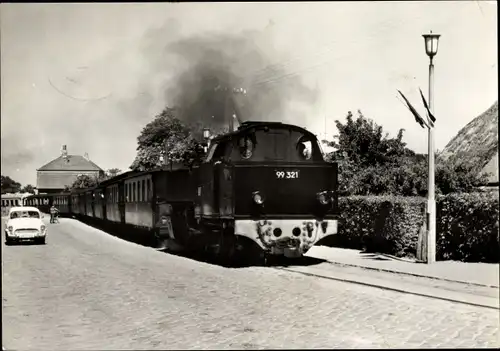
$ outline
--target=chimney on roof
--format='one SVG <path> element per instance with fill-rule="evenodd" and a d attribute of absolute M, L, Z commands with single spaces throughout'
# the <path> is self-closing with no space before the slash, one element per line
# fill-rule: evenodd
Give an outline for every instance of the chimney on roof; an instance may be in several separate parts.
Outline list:
<path fill-rule="evenodd" d="M 85 153 L 84 156 L 85 159 L 88 160 L 89 160 L 89 156 L 88 153 Z"/>
<path fill-rule="evenodd" d="M 67 152 L 67 147 L 66 145 L 62 145 L 61 156 L 66 159 L 68 155 Z"/>

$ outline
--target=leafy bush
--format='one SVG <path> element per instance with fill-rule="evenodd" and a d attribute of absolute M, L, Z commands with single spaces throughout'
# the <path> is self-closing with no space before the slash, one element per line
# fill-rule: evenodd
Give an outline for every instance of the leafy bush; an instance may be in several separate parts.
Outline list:
<path fill-rule="evenodd" d="M 369 252 L 378 252 L 390 254 L 400 257 L 414 257 L 416 253 L 419 232 L 424 224 L 426 199 L 421 197 L 368 196 L 340 197 L 339 204 L 342 218 L 339 224 L 339 234 L 324 239 L 320 245 L 335 246 L 358 249 L 363 249 Z M 436 220 L 437 260 L 452 260 L 490 262 L 500 262 L 499 237 L 499 204 L 498 193 L 473 193 L 471 194 L 451 194 L 437 197 L 437 216 Z"/>

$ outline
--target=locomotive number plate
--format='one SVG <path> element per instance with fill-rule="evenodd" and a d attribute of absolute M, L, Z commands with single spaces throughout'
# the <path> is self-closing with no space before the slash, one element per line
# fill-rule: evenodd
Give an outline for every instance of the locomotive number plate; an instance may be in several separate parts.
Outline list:
<path fill-rule="evenodd" d="M 278 179 L 298 179 L 300 175 L 299 170 L 290 171 L 286 171 L 276 170 L 275 172 L 277 180 Z"/>

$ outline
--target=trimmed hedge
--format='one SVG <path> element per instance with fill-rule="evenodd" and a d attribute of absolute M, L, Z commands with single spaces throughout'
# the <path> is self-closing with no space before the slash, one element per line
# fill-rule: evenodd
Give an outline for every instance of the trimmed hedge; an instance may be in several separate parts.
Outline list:
<path fill-rule="evenodd" d="M 339 204 L 342 218 L 339 223 L 339 234 L 325 238 L 319 245 L 334 246 L 364 250 L 368 252 L 378 252 L 390 254 L 400 257 L 415 257 L 419 233 L 424 224 L 426 199 L 418 197 L 372 196 L 352 196 L 339 198 Z M 436 235 L 437 241 L 436 255 L 438 260 L 452 260 L 486 262 L 500 262 L 499 231 L 499 198 L 497 193 L 451 194 L 437 197 Z"/>
<path fill-rule="evenodd" d="M 438 201 L 436 227 L 437 235 L 437 260 L 456 260 L 472 262 L 483 262 L 500 263 L 499 232 L 499 192 L 486 192 L 485 193 L 453 194 L 440 197 Z"/>

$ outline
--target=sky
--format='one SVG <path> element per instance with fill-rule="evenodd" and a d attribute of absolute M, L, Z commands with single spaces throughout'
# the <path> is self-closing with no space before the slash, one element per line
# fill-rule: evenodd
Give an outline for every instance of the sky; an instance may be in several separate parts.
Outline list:
<path fill-rule="evenodd" d="M 191 38 L 220 38 L 214 50 L 230 35 L 246 38 L 252 43 L 239 46 L 229 41 L 222 45 L 222 50 L 232 50 L 230 65 L 244 72 L 241 86 L 254 94 L 279 96 L 280 101 L 268 100 L 282 107 L 259 112 L 269 119 L 294 123 L 310 129 L 321 138 L 333 139 L 336 119 L 344 121 L 348 111 L 360 110 L 392 136 L 401 128 L 405 129 L 404 139 L 412 150 L 423 153 L 427 151 L 427 132 L 419 127 L 396 93 L 400 89 L 419 111 L 424 114 L 418 88 L 427 96 L 429 59 L 425 53 L 422 35 L 431 31 L 441 35 L 435 62 L 434 108 L 437 120 L 435 132 L 436 149 L 441 150 L 460 129 L 495 102 L 498 95 L 497 1 L 361 2 L 278 3 L 168 3 L 0 4 L 1 77 L 1 173 L 23 184 L 36 184 L 36 170 L 60 155 L 62 145 L 66 144 L 70 154 L 89 154 L 90 159 L 104 169 L 116 168 L 127 170 L 136 155 L 137 137 L 144 126 L 165 107 L 175 103 L 179 75 L 191 67 L 192 57 L 172 56 L 172 42 L 189 43 Z M 185 55 L 194 55 L 189 47 L 183 51 Z M 198 53 L 198 61 L 205 56 Z"/>

